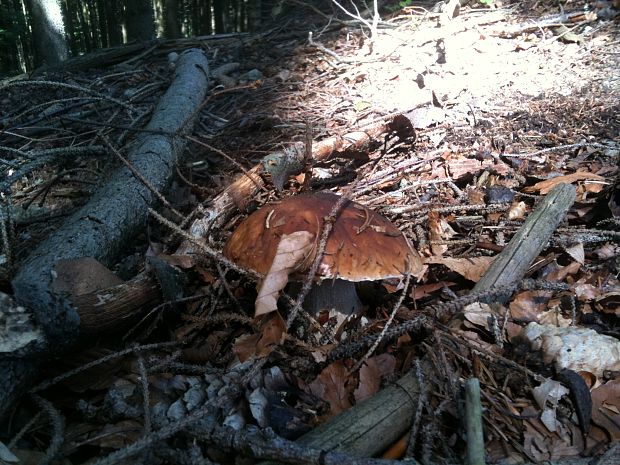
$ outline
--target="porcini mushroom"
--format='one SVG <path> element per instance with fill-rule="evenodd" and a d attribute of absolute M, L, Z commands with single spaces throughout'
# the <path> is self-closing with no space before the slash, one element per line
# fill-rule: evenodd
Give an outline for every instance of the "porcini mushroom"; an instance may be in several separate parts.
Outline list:
<path fill-rule="evenodd" d="M 312 314 L 325 307 L 336 307 L 339 312 L 346 314 L 357 312 L 361 306 L 355 290 L 354 282 L 376 281 L 402 277 L 409 273 L 416 275 L 422 269 L 422 262 L 419 255 L 395 225 L 377 213 L 355 202 L 347 200 L 337 216 L 330 234 L 315 278 L 318 283 L 314 285 L 303 306 Z M 224 255 L 242 267 L 249 268 L 263 275 L 269 273 L 281 239 L 299 231 L 308 231 L 317 246 L 326 220 L 340 196 L 327 192 L 318 192 L 290 197 L 276 203 L 266 205 L 249 216 L 239 225 L 227 242 L 223 250 Z M 290 280 L 301 280 L 314 259 L 317 247 L 313 246 Z"/>

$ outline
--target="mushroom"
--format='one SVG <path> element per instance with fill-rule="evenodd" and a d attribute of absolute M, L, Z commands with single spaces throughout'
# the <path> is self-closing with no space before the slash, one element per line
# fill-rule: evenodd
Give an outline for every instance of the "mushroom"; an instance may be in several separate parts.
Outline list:
<path fill-rule="evenodd" d="M 312 315 L 323 309 L 335 307 L 340 313 L 348 314 L 357 313 L 361 306 L 354 283 L 364 281 L 376 281 L 403 277 L 406 273 L 417 274 L 422 270 L 422 262 L 418 253 L 411 246 L 401 231 L 391 222 L 377 213 L 353 201 L 346 201 L 336 218 L 326 243 L 324 252 L 315 278 L 318 283 L 314 284 L 304 303 L 304 308 Z M 325 220 L 340 197 L 330 192 L 317 192 L 289 197 L 279 202 L 266 205 L 249 216 L 239 225 L 227 242 L 223 250 L 225 256 L 241 266 L 251 269 L 264 276 L 270 271 L 281 238 L 303 230 L 312 234 L 314 245 L 301 264 L 289 278 L 300 282 L 315 258 L 318 242 L 323 230 Z"/>

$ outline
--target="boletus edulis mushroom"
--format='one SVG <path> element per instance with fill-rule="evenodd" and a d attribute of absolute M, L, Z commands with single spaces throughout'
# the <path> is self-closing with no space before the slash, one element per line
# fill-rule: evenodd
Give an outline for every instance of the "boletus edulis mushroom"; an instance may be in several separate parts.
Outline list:
<path fill-rule="evenodd" d="M 311 314 L 323 309 L 335 308 L 340 313 L 351 314 L 360 310 L 360 302 L 357 296 L 354 283 L 364 281 L 377 281 L 404 277 L 408 272 L 415 276 L 422 270 L 422 261 L 420 256 L 397 227 L 381 215 L 355 202 L 347 200 L 336 216 L 332 230 L 326 242 L 324 252 L 315 278 L 316 282 L 303 305 Z M 243 267 L 251 269 L 264 276 L 270 273 L 282 239 L 301 231 L 307 232 L 312 246 L 305 249 L 305 255 L 288 277 L 289 281 L 301 281 L 314 260 L 325 221 L 340 197 L 330 192 L 317 192 L 290 197 L 281 201 L 266 205 L 250 215 L 239 225 L 227 242 L 223 250 L 225 256 Z"/>

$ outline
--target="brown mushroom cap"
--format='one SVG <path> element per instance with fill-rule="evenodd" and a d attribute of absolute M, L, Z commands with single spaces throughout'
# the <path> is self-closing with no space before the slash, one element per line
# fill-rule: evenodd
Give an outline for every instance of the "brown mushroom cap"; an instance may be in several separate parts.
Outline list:
<path fill-rule="evenodd" d="M 415 275 L 422 267 L 421 259 L 396 226 L 377 213 L 353 201 L 347 201 L 337 217 L 325 247 L 325 251 L 317 273 L 317 279 L 342 279 L 353 282 L 400 278 L 408 271 Z M 224 247 L 223 254 L 238 264 L 264 275 L 269 271 L 282 235 L 300 231 L 309 231 L 317 237 L 322 233 L 325 218 L 330 214 L 340 196 L 327 192 L 317 192 L 287 198 L 277 203 L 269 204 L 253 213 L 239 225 Z M 309 266 L 315 257 L 309 257 L 306 262 Z"/>

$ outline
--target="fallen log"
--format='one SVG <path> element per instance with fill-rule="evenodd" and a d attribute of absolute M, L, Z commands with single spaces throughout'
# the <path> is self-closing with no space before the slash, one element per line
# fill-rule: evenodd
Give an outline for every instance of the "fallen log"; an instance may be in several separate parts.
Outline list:
<path fill-rule="evenodd" d="M 75 344 L 80 335 L 80 318 L 71 301 L 53 290 L 55 267 L 59 260 L 91 256 L 108 267 L 114 263 L 133 236 L 144 228 L 148 217 L 147 208 L 157 200 L 155 194 L 138 179 L 128 167 L 123 166 L 111 176 L 110 181 L 95 194 L 91 200 L 37 247 L 23 263 L 12 282 L 15 300 L 31 312 L 34 320 L 44 335 L 17 352 L 5 354 L 0 362 L 0 417 L 12 406 L 14 401 L 32 381 L 38 366 L 48 357 L 63 353 Z M 182 54 L 177 63 L 173 80 L 155 109 L 144 134 L 137 137 L 128 156 L 129 164 L 158 192 L 163 191 L 171 178 L 178 158 L 182 155 L 185 145 L 184 134 L 192 129 L 195 117 L 208 88 L 208 62 L 202 50 L 192 49 Z"/>

